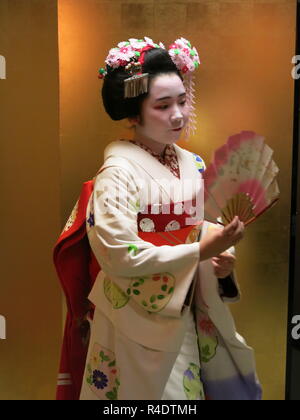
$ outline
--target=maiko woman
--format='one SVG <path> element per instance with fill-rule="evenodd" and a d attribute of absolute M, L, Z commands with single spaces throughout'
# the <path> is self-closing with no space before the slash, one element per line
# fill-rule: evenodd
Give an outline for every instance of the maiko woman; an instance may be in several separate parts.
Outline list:
<path fill-rule="evenodd" d="M 89 297 L 95 308 L 80 398 L 84 400 L 148 400 L 261 399 L 261 390 L 256 376 L 253 352 L 236 332 L 233 319 L 225 302 L 239 300 L 239 290 L 233 274 L 235 261 L 233 245 L 242 239 L 244 227 L 237 217 L 223 229 L 196 218 L 193 208 L 194 198 L 201 194 L 202 182 L 204 163 L 200 157 L 176 144 L 189 122 L 192 104 L 191 91 L 184 82 L 200 63 L 197 51 L 183 38 L 176 40 L 168 49 L 146 37 L 141 40 L 131 39 L 110 50 L 106 62 L 106 68 L 99 71 L 103 80 L 102 95 L 105 110 L 113 120 L 128 119 L 133 128 L 133 138 L 113 141 L 105 148 L 104 163 L 94 180 L 94 188 L 89 200 L 86 212 L 86 226 L 89 244 L 101 268 Z"/>

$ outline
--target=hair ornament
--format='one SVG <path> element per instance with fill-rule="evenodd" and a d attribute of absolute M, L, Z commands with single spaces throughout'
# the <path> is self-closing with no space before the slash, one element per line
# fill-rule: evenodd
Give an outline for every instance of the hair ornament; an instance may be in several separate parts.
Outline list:
<path fill-rule="evenodd" d="M 105 71 L 102 67 L 99 71 L 98 76 L 101 80 L 106 76 L 108 71 L 112 71 L 120 67 L 124 67 L 127 72 L 129 77 L 124 80 L 124 98 L 131 98 L 136 97 L 148 91 L 148 73 L 142 73 L 143 67 L 145 52 L 154 48 L 159 48 L 166 49 L 163 43 L 155 44 L 151 38 L 145 37 L 142 39 L 131 38 L 127 41 L 122 41 L 115 47 L 110 50 L 105 62 L 107 66 Z M 193 71 L 199 67 L 200 61 L 198 53 L 195 47 L 193 47 L 189 41 L 182 37 L 172 43 L 169 48 L 168 52 L 173 62 L 181 73 L 186 90 L 187 103 L 190 108 L 190 114 L 189 121 L 185 129 L 185 138 L 188 139 L 191 133 L 193 134 L 196 129 L 195 100 L 194 78 Z"/>
<path fill-rule="evenodd" d="M 102 79 L 106 76 L 107 72 L 104 68 L 100 68 L 98 71 L 98 78 L 101 79 Z"/>
<path fill-rule="evenodd" d="M 129 74 L 129 77 L 124 82 L 124 97 L 127 98 L 135 97 L 148 91 L 148 73 L 142 73 L 142 65 L 144 61 L 144 55 L 147 50 L 154 48 L 161 48 L 166 49 L 162 43 L 156 44 L 151 38 L 145 37 L 142 39 L 131 38 L 127 41 L 120 42 L 117 47 L 111 49 L 105 61 L 106 64 L 113 69 L 123 66 Z M 103 78 L 102 73 L 100 78 Z"/>
<path fill-rule="evenodd" d="M 192 47 L 190 42 L 182 37 L 169 46 L 169 54 L 177 68 L 181 71 L 184 79 L 184 83 L 186 90 L 186 96 L 188 105 L 190 108 L 190 114 L 188 123 L 185 128 L 185 138 L 188 139 L 190 135 L 195 133 L 196 129 L 195 97 L 194 78 L 193 71 L 198 68 L 200 64 L 200 59 L 197 51 L 195 47 Z"/>
<path fill-rule="evenodd" d="M 182 38 L 177 39 L 174 43 L 170 45 L 168 52 L 177 68 L 184 74 L 194 71 L 199 66 L 200 62 L 199 56 L 196 48 L 191 46 L 190 42 L 184 38 L 180 37 Z"/>

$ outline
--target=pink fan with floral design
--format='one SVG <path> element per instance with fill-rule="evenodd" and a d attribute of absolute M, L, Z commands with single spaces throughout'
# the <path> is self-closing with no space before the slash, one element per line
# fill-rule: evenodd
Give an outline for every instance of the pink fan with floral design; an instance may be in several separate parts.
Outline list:
<path fill-rule="evenodd" d="M 244 131 L 229 137 L 227 143 L 215 151 L 213 160 L 204 173 L 205 187 L 204 198 L 205 220 L 217 223 L 221 221 L 225 225 L 231 222 L 236 214 L 240 219 L 246 225 L 252 222 L 260 215 L 276 203 L 279 197 L 279 190 L 276 178 L 279 170 L 272 157 L 274 152 L 269 146 L 265 144 L 263 137 L 251 131 Z"/>

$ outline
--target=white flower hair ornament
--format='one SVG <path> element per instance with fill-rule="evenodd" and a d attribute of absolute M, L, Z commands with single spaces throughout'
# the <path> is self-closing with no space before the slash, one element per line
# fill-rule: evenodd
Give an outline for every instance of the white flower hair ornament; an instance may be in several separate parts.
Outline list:
<path fill-rule="evenodd" d="M 129 98 L 136 97 L 148 91 L 148 73 L 142 73 L 145 52 L 154 48 L 160 48 L 165 49 L 164 45 L 160 42 L 159 44 L 154 43 L 151 38 L 145 37 L 141 39 L 131 38 L 127 41 L 120 42 L 117 47 L 111 49 L 105 61 L 106 65 L 106 69 L 100 68 L 98 72 L 98 78 L 103 79 L 107 74 L 108 70 L 113 70 L 123 66 L 128 71 L 129 77 L 124 82 L 124 97 Z M 194 70 L 198 68 L 200 61 L 198 53 L 195 47 L 192 47 L 189 41 L 181 37 L 171 44 L 168 50 L 170 56 L 177 68 L 182 73 L 187 94 L 187 102 L 190 108 L 190 118 L 185 130 L 185 134 L 186 140 L 191 134 L 195 132 L 196 126 L 194 85 L 193 74 Z"/>

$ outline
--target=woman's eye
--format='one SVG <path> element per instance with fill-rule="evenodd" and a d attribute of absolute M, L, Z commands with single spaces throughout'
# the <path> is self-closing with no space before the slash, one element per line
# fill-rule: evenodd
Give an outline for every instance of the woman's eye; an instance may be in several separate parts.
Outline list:
<path fill-rule="evenodd" d="M 180 105 L 185 105 L 186 104 L 186 100 L 182 102 L 180 102 Z"/>
<path fill-rule="evenodd" d="M 163 105 L 158 108 L 160 109 L 167 109 L 168 107 L 168 105 Z"/>

